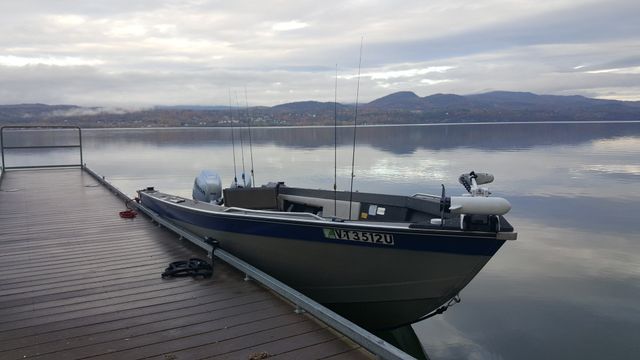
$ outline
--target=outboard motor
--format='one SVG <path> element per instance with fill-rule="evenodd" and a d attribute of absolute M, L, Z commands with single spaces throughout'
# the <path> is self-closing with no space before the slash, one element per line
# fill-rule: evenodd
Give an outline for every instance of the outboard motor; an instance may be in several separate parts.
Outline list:
<path fill-rule="evenodd" d="M 202 170 L 195 179 L 192 194 L 193 199 L 196 200 L 210 203 L 221 204 L 222 202 L 222 190 L 221 179 L 217 173 L 209 170 Z"/>

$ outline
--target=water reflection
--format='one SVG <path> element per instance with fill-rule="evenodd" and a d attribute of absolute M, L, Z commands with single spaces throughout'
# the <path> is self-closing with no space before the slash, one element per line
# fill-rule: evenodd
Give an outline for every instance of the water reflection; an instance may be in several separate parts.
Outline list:
<path fill-rule="evenodd" d="M 463 302 L 445 313 L 413 326 L 431 358 L 443 359 L 636 358 L 640 353 L 638 338 L 640 331 L 640 244 L 637 237 L 640 232 L 640 195 L 637 190 L 640 173 L 640 124 L 606 124 L 507 125 L 359 128 L 354 186 L 357 190 L 405 194 L 420 192 L 439 193 L 442 182 L 450 194 L 464 192 L 456 179 L 459 174 L 471 170 L 495 173 L 496 180 L 491 187 L 495 195 L 507 197 L 514 206 L 509 218 L 519 232 L 519 240 L 507 243 L 462 293 Z M 229 129 L 170 130 L 86 130 L 85 135 L 85 158 L 88 164 L 130 194 L 139 188 L 152 185 L 169 192 L 189 197 L 193 178 L 202 168 L 216 169 L 227 185 L 234 176 Z M 290 185 L 329 188 L 333 185 L 333 128 L 282 129 L 255 129 L 252 135 L 257 183 L 283 179 Z M 351 170 L 350 129 L 344 128 L 339 132 L 338 188 L 348 189 Z M 249 171 L 248 153 L 245 147 L 245 172 Z M 21 161 L 29 158 L 30 154 L 19 154 Z M 238 176 L 243 166 L 238 162 Z"/>
<path fill-rule="evenodd" d="M 640 317 L 636 301 L 640 295 L 638 264 L 640 260 L 634 233 L 623 235 L 602 235 L 580 230 L 551 227 L 544 223 L 517 218 L 512 220 L 519 224 L 520 240 L 506 246 L 462 293 L 463 304 L 433 321 L 426 321 L 414 326 L 424 341 L 430 357 L 447 359 L 464 358 L 490 359 L 495 358 L 513 359 L 570 358 L 592 359 L 605 358 L 634 358 L 638 353 L 637 337 Z"/>
<path fill-rule="evenodd" d="M 638 123 L 587 123 L 585 124 L 498 124 L 464 125 L 402 126 L 376 127 L 360 127 L 357 136 L 359 145 L 366 145 L 396 154 L 411 154 L 420 149 L 428 149 L 479 148 L 489 150 L 528 149 L 537 146 L 578 144 L 598 140 L 640 135 L 640 127 Z M 153 129 L 85 130 L 84 135 L 86 140 L 101 143 L 105 141 L 115 144 L 128 144 L 132 142 L 166 146 L 167 145 L 204 145 L 227 144 L 231 138 L 231 128 L 181 128 L 177 129 Z M 251 139 L 256 144 L 272 144 L 280 147 L 310 149 L 333 146 L 334 142 L 334 129 L 330 127 L 310 127 L 308 128 L 252 128 Z M 339 127 L 337 134 L 338 145 L 351 145 L 353 134 L 351 127 Z M 236 128 L 234 133 L 238 140 L 241 135 L 246 142 L 249 136 L 246 128 L 242 129 Z"/>

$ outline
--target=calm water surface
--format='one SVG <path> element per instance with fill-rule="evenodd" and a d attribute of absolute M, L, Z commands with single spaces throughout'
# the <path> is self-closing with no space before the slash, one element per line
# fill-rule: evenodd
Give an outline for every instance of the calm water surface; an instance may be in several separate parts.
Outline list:
<path fill-rule="evenodd" d="M 520 234 L 517 241 L 507 243 L 461 294 L 463 301 L 442 315 L 424 321 L 413 326 L 428 354 L 435 359 L 640 359 L 640 123 L 630 124 L 530 124 L 375 127 L 358 129 L 354 190 L 406 194 L 421 192 L 439 193 L 441 184 L 445 185 L 449 194 L 460 194 L 465 190 L 456 182 L 459 174 L 473 170 L 493 173 L 497 179 L 490 186 L 494 195 L 510 199 L 513 209 L 507 217 Z M 230 129 L 149 129 L 145 130 L 84 130 L 85 162 L 132 196 L 136 189 L 152 185 L 163 191 L 190 197 L 193 177 L 203 168 L 218 170 L 226 187 L 233 179 L 234 171 Z M 334 137 L 332 128 L 273 128 L 251 130 L 253 159 L 257 183 L 282 180 L 293 186 L 331 188 L 334 174 Z M 349 189 L 352 129 L 341 128 L 338 135 L 338 189 Z M 248 173 L 252 165 L 247 131 L 242 131 L 244 155 L 240 146 L 240 133 L 236 128 L 236 173 L 239 178 L 243 168 Z M 7 155 L 7 164 L 34 163 L 43 160 L 32 153 L 15 151 Z M 75 156 L 71 151 L 62 151 L 58 161 L 67 161 Z"/>

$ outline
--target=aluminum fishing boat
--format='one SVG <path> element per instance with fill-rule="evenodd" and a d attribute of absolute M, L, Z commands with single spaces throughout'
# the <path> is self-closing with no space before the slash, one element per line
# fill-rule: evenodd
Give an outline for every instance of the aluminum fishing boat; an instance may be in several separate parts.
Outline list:
<path fill-rule="evenodd" d="M 259 187 L 234 187 L 221 190 L 220 179 L 215 173 L 204 171 L 196 178 L 192 199 L 166 194 L 151 188 L 138 191 L 141 204 L 170 221 L 204 237 L 216 240 L 220 247 L 284 282 L 364 327 L 371 329 L 388 329 L 414 322 L 433 311 L 457 295 L 474 277 L 507 240 L 515 240 L 517 236 L 513 228 L 503 216 L 511 207 L 507 200 L 489 196 L 488 190 L 479 186 L 493 180 L 492 175 L 471 173 L 461 176 L 460 180 L 470 193 L 465 196 L 446 196 L 443 190 L 441 195 L 416 194 L 411 196 L 386 195 L 357 192 L 352 193 L 290 187 L 280 183 L 272 183 Z"/>

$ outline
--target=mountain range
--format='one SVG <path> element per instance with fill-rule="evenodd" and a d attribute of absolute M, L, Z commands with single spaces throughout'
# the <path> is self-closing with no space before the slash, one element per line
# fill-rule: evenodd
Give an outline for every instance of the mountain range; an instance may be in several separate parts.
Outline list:
<path fill-rule="evenodd" d="M 499 91 L 471 95 L 437 94 L 421 97 L 410 91 L 400 91 L 358 106 L 358 123 L 375 124 L 466 122 L 547 121 L 607 121 L 640 120 L 640 102 L 596 99 L 579 96 L 536 95 L 532 93 Z M 253 125 L 332 125 L 336 115 L 341 124 L 353 122 L 355 105 L 329 102 L 302 101 L 276 105 L 271 107 L 231 108 L 220 106 L 159 106 L 148 109 L 129 110 L 65 105 L 26 104 L 14 105 L 0 105 L 0 125 L 72 125 L 86 127 L 201 126 L 226 126 L 237 123 L 247 123 L 250 118 Z"/>

